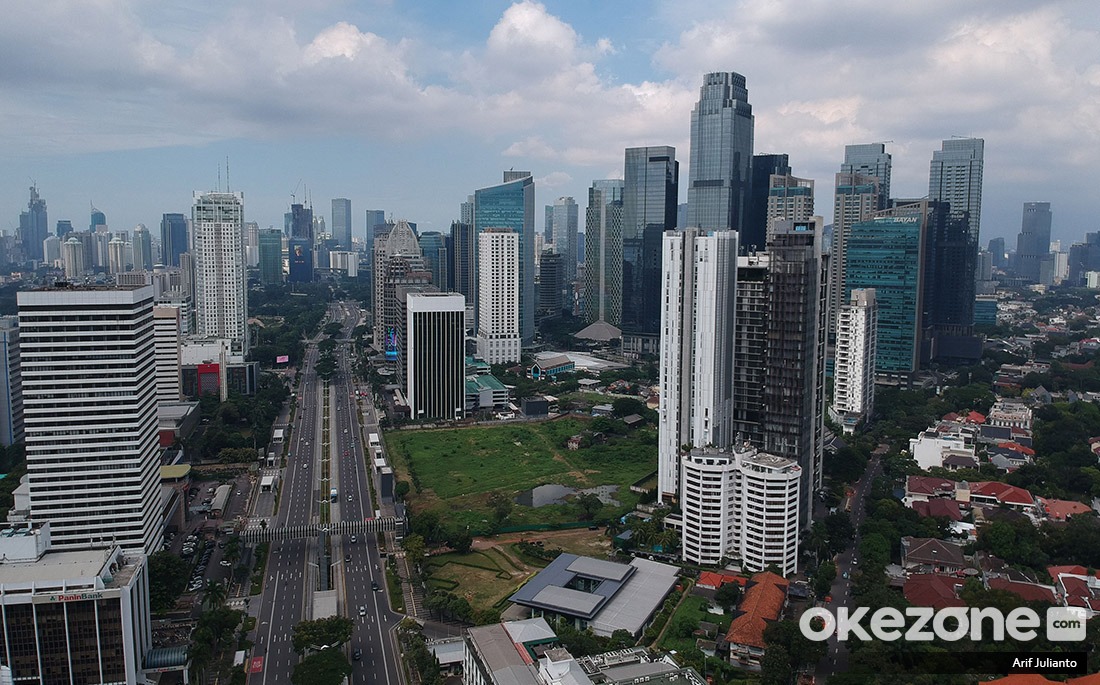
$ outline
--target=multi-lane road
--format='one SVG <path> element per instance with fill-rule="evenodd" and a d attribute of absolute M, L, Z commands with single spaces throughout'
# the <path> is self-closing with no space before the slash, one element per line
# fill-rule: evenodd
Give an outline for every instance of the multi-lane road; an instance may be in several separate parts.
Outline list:
<path fill-rule="evenodd" d="M 363 442 L 365 437 L 355 397 L 352 351 L 346 341 L 351 330 L 360 322 L 360 311 L 352 304 L 338 303 L 331 306 L 328 320 L 343 323 L 344 331 L 336 350 L 337 370 L 329 384 L 327 420 L 329 441 L 324 443 L 325 412 L 323 386 L 315 368 L 319 355 L 315 339 L 308 347 L 302 369 L 287 465 L 281 478 L 279 510 L 270 525 L 278 527 L 319 523 L 323 502 L 329 500 L 331 487 L 337 490 L 336 502 L 329 504 L 331 521 L 360 520 L 374 516 L 375 505 L 370 499 L 370 471 Z M 330 540 L 333 588 L 337 590 L 339 614 L 353 618 L 355 626 L 351 642 L 343 647 L 354 659 L 350 683 L 380 683 L 402 685 L 393 628 L 402 616 L 390 612 L 376 534 L 353 536 L 333 536 Z M 294 539 L 272 542 L 263 587 L 249 684 L 258 685 L 287 683 L 301 657 L 293 649 L 291 640 L 294 624 L 313 617 L 313 592 L 318 589 L 320 572 L 319 539 Z M 330 482 L 322 484 L 322 460 L 327 460 Z"/>

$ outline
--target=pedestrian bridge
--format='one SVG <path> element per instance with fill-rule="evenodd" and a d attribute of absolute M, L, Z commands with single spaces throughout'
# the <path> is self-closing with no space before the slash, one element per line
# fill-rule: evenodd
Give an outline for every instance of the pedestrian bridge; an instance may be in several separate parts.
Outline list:
<path fill-rule="evenodd" d="M 365 520 L 340 521 L 327 524 L 304 524 L 281 527 L 264 526 L 263 524 L 252 524 L 242 529 L 239 534 L 242 543 L 256 543 L 283 540 L 317 538 L 323 533 L 330 535 L 350 535 L 383 532 L 396 532 L 400 538 L 404 531 L 404 522 L 395 517 L 387 516 Z"/>

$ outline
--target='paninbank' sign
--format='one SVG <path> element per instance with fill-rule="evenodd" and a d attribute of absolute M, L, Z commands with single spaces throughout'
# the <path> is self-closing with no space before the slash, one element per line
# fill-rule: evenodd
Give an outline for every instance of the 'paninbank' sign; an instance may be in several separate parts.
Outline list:
<path fill-rule="evenodd" d="M 51 604 L 84 601 L 89 601 L 112 598 L 116 598 L 120 596 L 120 590 L 116 589 L 105 589 L 107 590 L 66 593 L 56 593 L 36 595 L 32 597 L 32 604 Z"/>

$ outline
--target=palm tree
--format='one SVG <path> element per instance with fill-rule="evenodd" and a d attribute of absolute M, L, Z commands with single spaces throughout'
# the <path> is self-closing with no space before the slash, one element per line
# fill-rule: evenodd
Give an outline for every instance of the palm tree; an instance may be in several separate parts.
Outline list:
<path fill-rule="evenodd" d="M 219 582 L 213 582 L 207 586 L 204 596 L 203 603 L 208 610 L 213 610 L 222 606 L 227 598 L 227 590 L 223 583 Z"/>

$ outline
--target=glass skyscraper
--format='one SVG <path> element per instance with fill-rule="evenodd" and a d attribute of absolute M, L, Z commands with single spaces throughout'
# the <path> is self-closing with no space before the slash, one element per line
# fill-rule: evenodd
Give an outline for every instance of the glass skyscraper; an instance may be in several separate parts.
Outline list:
<path fill-rule="evenodd" d="M 44 247 L 43 242 L 48 234 L 47 211 L 45 200 L 41 199 L 36 186 L 32 185 L 30 189 L 30 198 L 28 204 L 28 209 L 20 214 L 18 236 L 23 248 L 24 257 L 29 260 L 42 261 L 44 256 Z"/>
<path fill-rule="evenodd" d="M 603 321 L 617 327 L 621 324 L 623 289 L 623 197 L 624 181 L 616 179 L 595 180 L 590 187 L 585 226 L 585 318 L 588 323 Z"/>
<path fill-rule="evenodd" d="M 978 138 L 944 139 L 941 151 L 934 151 L 930 169 L 929 191 L 928 196 L 930 200 L 948 203 L 951 214 L 958 217 L 966 213 L 970 231 L 975 241 L 975 250 L 980 232 L 980 224 L 984 158 L 984 139 Z"/>
<path fill-rule="evenodd" d="M 1050 258 L 1050 239 L 1052 219 L 1049 202 L 1025 202 L 1023 208 L 1021 231 L 1018 236 L 1016 255 L 1016 267 L 1017 275 L 1031 283 L 1040 283 L 1042 261 Z M 1001 256 L 1003 259 L 1003 247 Z"/>
<path fill-rule="evenodd" d="M 754 120 L 751 106 L 748 101 L 745 77 L 735 72 L 706 73 L 700 92 L 700 98 L 692 112 L 690 139 L 691 143 L 688 196 L 687 226 L 710 229 L 742 230 L 751 177 Z"/>
<path fill-rule="evenodd" d="M 445 239 L 440 232 L 431 231 L 420 235 L 419 242 L 423 256 L 424 263 L 432 275 L 432 284 L 444 292 L 448 291 L 449 271 L 449 263 Z"/>
<path fill-rule="evenodd" d="M 766 231 L 768 220 L 768 208 L 772 174 L 784 176 L 792 173 L 788 154 L 765 154 L 753 155 L 752 162 L 749 198 L 746 203 L 745 217 L 741 231 L 740 249 L 746 253 L 764 250 L 766 242 Z"/>
<path fill-rule="evenodd" d="M 278 228 L 260 229 L 258 237 L 259 273 L 261 283 L 265 285 L 281 283 L 283 275 L 282 264 L 282 245 L 283 233 Z"/>
<path fill-rule="evenodd" d="M 890 196 L 892 165 L 892 156 L 886 152 L 884 143 L 870 143 L 850 145 L 845 146 L 845 156 L 840 170 L 840 174 L 859 174 L 865 177 L 872 177 L 877 180 L 878 189 L 877 210 L 886 209 Z"/>
<path fill-rule="evenodd" d="M 480 236 L 487 228 L 510 228 L 519 235 L 519 314 L 521 343 L 527 345 L 533 341 L 535 332 L 534 308 L 536 304 L 534 280 L 534 179 L 528 171 L 505 171 L 503 183 L 476 190 L 474 196 L 474 219 L 475 233 Z"/>
<path fill-rule="evenodd" d="M 573 292 L 573 284 L 577 276 L 577 265 L 580 258 L 577 251 L 578 237 L 579 208 L 573 197 L 558 197 L 553 206 L 551 221 L 551 227 L 553 232 L 552 241 L 556 250 L 563 255 L 563 305 L 571 308 Z"/>
<path fill-rule="evenodd" d="M 340 246 L 346 249 L 351 249 L 352 245 L 352 222 L 351 203 L 350 199 L 344 198 L 336 198 L 331 201 L 332 206 L 331 217 L 332 222 L 331 233 L 337 240 Z"/>
<path fill-rule="evenodd" d="M 622 196 L 623 206 L 623 252 L 622 325 L 633 332 L 658 334 L 660 322 L 661 234 L 676 227 L 679 171 L 675 148 L 671 146 L 626 148 Z"/>

